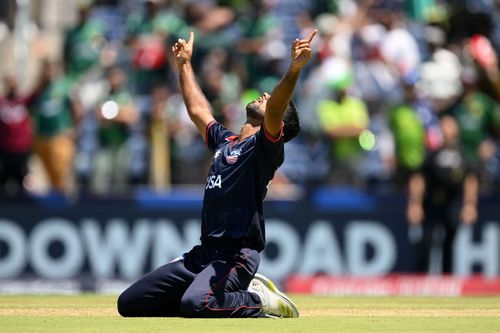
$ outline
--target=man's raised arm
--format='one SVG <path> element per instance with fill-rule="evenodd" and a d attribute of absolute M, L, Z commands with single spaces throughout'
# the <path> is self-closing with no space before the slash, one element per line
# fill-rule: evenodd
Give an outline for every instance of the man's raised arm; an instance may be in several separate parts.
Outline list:
<path fill-rule="evenodd" d="M 276 138 L 279 134 L 281 130 L 281 124 L 283 119 L 283 115 L 292 97 L 297 80 L 302 69 L 310 59 L 312 55 L 311 47 L 311 43 L 318 30 L 314 30 L 307 38 L 301 40 L 297 39 L 292 43 L 291 52 L 291 63 L 286 73 L 274 89 L 267 103 L 264 119 L 264 125 L 266 130 L 271 136 Z"/>
<path fill-rule="evenodd" d="M 190 118 L 199 130 L 201 136 L 205 139 L 206 128 L 210 122 L 214 121 L 210 105 L 198 84 L 195 77 L 191 63 L 191 59 L 193 51 L 194 37 L 194 33 L 190 31 L 190 36 L 187 42 L 183 39 L 179 39 L 172 48 L 175 58 L 176 65 L 179 73 L 179 78 L 182 95 Z"/>

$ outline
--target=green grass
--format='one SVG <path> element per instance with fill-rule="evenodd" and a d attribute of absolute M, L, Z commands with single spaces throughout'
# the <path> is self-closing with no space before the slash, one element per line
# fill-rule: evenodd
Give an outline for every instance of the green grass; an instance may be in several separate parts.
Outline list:
<path fill-rule="evenodd" d="M 116 312 L 115 307 L 116 297 L 108 296 L 84 295 L 82 296 L 0 296 L 0 332 L 38 332 L 42 333 L 67 332 L 77 333 L 88 332 L 110 333 L 133 332 L 191 332 L 195 333 L 226 332 L 230 333 L 247 332 L 257 333 L 262 332 L 280 333 L 291 332 L 384 332 L 462 332 L 467 333 L 500 332 L 500 298 L 490 297 L 477 298 L 399 297 L 330 297 L 292 296 L 301 310 L 301 319 L 195 319 L 173 318 L 120 318 Z"/>

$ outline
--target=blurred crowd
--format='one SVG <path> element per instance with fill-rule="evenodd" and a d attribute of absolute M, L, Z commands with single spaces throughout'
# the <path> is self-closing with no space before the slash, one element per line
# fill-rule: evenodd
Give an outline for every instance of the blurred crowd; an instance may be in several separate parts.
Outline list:
<path fill-rule="evenodd" d="M 388 1 L 366 0 L 201 0 L 95 0 L 49 1 L 65 9 L 54 12 L 59 15 L 71 12 L 74 19 L 54 18 L 59 24 L 49 24 L 41 1 L 28 1 L 3 1 L 0 7 L 0 42 L 8 36 L 20 40 L 14 50 L 14 65 L 2 68 L 3 81 L 0 102 L 0 192 L 16 196 L 25 192 L 50 191 L 61 193 L 124 194 L 138 187 L 146 187 L 161 191 L 172 185 L 204 183 L 211 156 L 187 116 L 172 63 L 170 47 L 179 38 L 187 38 L 189 31 L 196 33 L 194 66 L 201 86 L 213 108 L 217 120 L 237 132 L 244 121 L 246 103 L 265 91 L 270 92 L 288 65 L 290 41 L 317 28 L 314 61 L 304 72 L 294 100 L 299 110 L 303 131 L 299 137 L 286 145 L 286 160 L 274 182 L 305 187 L 321 184 L 356 187 L 364 190 L 389 191 L 404 187 L 413 173 L 421 168 L 427 154 L 440 148 L 444 141 L 439 118 L 450 115 L 457 121 L 460 146 L 467 159 L 479 176 L 482 192 L 498 192 L 500 187 L 500 74 L 497 54 L 500 50 L 500 0 L 398 0 Z M 28 61 L 37 63 L 33 76 L 27 74 Z M 44 30 L 61 37 L 51 41 L 44 37 Z M 42 170 L 46 182 L 40 186 Z M 26 57 L 20 57 L 23 43 Z"/>

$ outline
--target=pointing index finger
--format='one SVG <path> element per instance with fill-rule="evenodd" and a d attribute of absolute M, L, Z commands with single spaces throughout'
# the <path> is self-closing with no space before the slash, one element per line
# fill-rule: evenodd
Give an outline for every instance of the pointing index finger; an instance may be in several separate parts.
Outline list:
<path fill-rule="evenodd" d="M 194 42 L 194 32 L 191 31 L 189 35 L 188 45 L 192 46 Z"/>
<path fill-rule="evenodd" d="M 310 34 L 308 38 L 309 44 L 312 41 L 318 31 L 317 29 L 314 29 Z"/>

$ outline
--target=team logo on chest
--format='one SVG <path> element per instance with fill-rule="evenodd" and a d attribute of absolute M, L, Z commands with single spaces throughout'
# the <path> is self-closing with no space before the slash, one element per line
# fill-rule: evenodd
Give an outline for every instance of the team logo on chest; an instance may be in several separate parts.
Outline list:
<path fill-rule="evenodd" d="M 237 162 L 238 158 L 241 153 L 241 150 L 237 149 L 230 151 L 230 155 L 226 156 L 226 160 L 228 164 L 233 164 Z"/>

